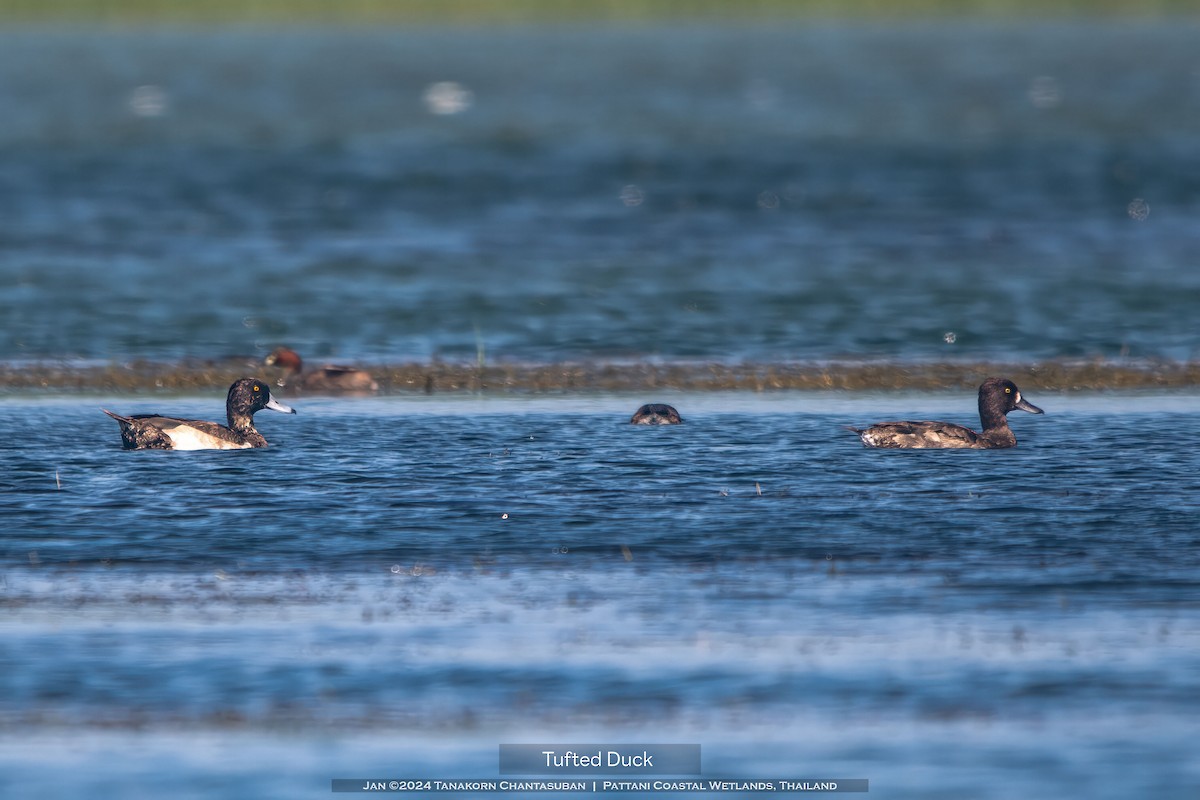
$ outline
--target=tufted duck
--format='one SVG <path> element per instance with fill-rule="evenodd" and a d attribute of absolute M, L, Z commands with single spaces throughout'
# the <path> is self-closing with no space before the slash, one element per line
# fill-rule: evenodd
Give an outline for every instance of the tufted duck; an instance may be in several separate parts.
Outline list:
<path fill-rule="evenodd" d="M 284 413 L 296 414 L 293 409 L 273 399 L 265 382 L 257 379 L 243 378 L 233 383 L 229 390 L 226 403 L 228 427 L 213 422 L 148 415 L 122 416 L 106 410 L 106 414 L 119 421 L 124 449 L 174 449 L 181 450 L 258 448 L 267 446 L 267 440 L 254 428 L 252 418 L 254 413 L 265 408 Z"/>
<path fill-rule="evenodd" d="M 1007 422 L 1007 412 L 1017 409 L 1036 414 L 1044 414 L 1042 410 L 1023 399 L 1017 386 L 1009 380 L 989 377 L 979 388 L 978 401 L 982 432 L 976 432 L 960 425 L 934 421 L 907 421 L 878 423 L 865 429 L 849 428 L 859 434 L 864 445 L 879 448 L 956 448 L 987 449 L 1015 447 L 1017 441 Z"/>
<path fill-rule="evenodd" d="M 683 421 L 676 409 L 669 405 L 663 404 L 645 404 L 638 409 L 630 420 L 631 424 L 646 425 L 658 425 L 679 424 Z"/>

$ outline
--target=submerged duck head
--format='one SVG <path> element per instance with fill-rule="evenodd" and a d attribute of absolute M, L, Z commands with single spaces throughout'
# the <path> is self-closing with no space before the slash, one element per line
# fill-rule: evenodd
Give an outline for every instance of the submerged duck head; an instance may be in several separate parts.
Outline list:
<path fill-rule="evenodd" d="M 638 409 L 630 420 L 632 424 L 651 425 L 681 424 L 683 420 L 675 408 L 666 404 L 645 404 Z"/>

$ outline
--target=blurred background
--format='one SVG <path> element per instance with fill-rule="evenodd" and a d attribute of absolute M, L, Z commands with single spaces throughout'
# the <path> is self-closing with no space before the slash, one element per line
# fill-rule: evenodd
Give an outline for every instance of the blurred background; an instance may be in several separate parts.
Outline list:
<path fill-rule="evenodd" d="M 1200 236 L 1200 61 L 1194 3 L 976 2 L 674 2 L 219 2 L 184 4 L 139 0 L 45 4 L 5 0 L 0 7 L 0 291 L 0 359 L 109 361 L 264 354 L 284 342 L 311 356 L 366 361 L 754 360 L 877 359 L 900 364 L 935 359 L 1196 358 Z"/>

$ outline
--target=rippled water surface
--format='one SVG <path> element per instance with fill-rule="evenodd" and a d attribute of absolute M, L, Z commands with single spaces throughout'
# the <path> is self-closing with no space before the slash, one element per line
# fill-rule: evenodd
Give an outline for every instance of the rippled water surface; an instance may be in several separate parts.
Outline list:
<path fill-rule="evenodd" d="M 867 451 L 843 425 L 914 414 L 971 422 L 973 397 L 789 395 L 671 397 L 688 421 L 682 426 L 643 429 L 624 423 L 637 401 L 622 397 L 544 400 L 297 400 L 297 417 L 260 413 L 266 451 L 189 453 L 121 451 L 117 427 L 98 406 L 204 414 L 213 404 L 204 398 L 7 401 L 0 416 L 4 632 L 0 633 L 0 790 L 15 796 L 325 796 L 334 776 L 494 777 L 499 742 L 656 740 L 703 743 L 705 772 L 745 776 L 866 777 L 883 797 L 1010 797 L 1014 791 L 1086 797 L 1191 796 L 1200 785 L 1194 751 L 1200 696 L 1200 457 L 1185 436 L 1195 404 L 1190 396 L 1035 397 L 1048 414 L 1013 419 L 1020 445 L 1009 451 Z"/>
<path fill-rule="evenodd" d="M 1200 67 L 1194 22 L 999 26 L 957 24 L 502 28 L 485 30 L 277 31 L 238 30 L 8 31 L 0 35 L 0 221 L 0 358 L 166 358 L 266 352 L 283 340 L 311 354 L 370 360 L 440 357 L 545 360 L 640 357 L 732 359 L 1116 356 L 1196 357 L 1200 193 Z"/>

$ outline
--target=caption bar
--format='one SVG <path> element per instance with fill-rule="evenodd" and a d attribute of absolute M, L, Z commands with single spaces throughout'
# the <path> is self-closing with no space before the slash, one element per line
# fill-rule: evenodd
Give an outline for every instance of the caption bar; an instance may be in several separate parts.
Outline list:
<path fill-rule="evenodd" d="M 466 793 L 536 793 L 540 792 L 615 793 L 635 792 L 640 793 L 808 793 L 813 792 L 864 793 L 869 791 L 869 779 L 779 779 L 761 780 L 739 779 L 734 780 L 712 779 L 661 779 L 645 780 L 611 779 L 602 780 L 524 779 L 475 780 L 471 779 L 332 779 L 332 792 L 355 793 L 451 792 Z"/>

